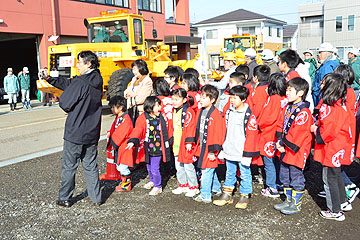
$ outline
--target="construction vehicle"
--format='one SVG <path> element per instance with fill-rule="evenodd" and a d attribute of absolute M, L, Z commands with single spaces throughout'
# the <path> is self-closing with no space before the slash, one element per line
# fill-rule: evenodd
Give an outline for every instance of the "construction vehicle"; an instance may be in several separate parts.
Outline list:
<path fill-rule="evenodd" d="M 152 80 L 164 76 L 164 70 L 170 65 L 175 65 L 186 69 L 194 66 L 195 59 L 188 61 L 184 60 L 172 61 L 170 58 L 170 46 L 160 42 L 149 47 L 144 37 L 144 20 L 142 15 L 128 13 L 127 10 L 111 10 L 102 12 L 100 17 L 95 17 L 84 19 L 84 23 L 87 29 L 88 37 L 88 43 L 68 44 L 51 46 L 48 48 L 49 62 L 48 68 L 50 71 L 49 75 L 54 77 L 59 76 L 70 78 L 79 74 L 76 65 L 78 53 L 84 50 L 89 50 L 94 52 L 99 57 L 100 63 L 100 71 L 103 78 L 103 90 L 105 99 L 117 95 L 122 95 L 131 80 L 133 76 L 131 68 L 131 63 L 138 59 L 143 59 L 147 64 Z M 60 97 L 62 91 L 49 84 L 44 80 L 39 80 L 37 84 L 38 88 L 42 91 L 52 93 Z M 153 28 L 153 37 L 157 38 L 157 32 Z"/>
<path fill-rule="evenodd" d="M 228 38 L 224 38 L 224 47 L 220 52 L 220 57 L 224 56 L 224 52 L 234 52 L 236 56 L 236 64 L 239 65 L 245 63 L 245 53 L 246 49 L 251 48 L 253 48 L 257 53 L 258 54 L 257 59 L 258 64 L 262 63 L 261 62 L 261 56 L 259 52 L 259 50 L 261 47 L 257 40 L 257 36 L 248 34 L 238 35 L 234 34 L 236 35 L 232 35 L 232 37 Z"/>
<path fill-rule="evenodd" d="M 226 55 L 230 53 L 234 53 L 236 58 L 236 65 L 245 64 L 245 53 L 246 49 L 252 48 L 257 52 L 256 60 L 259 65 L 263 64 L 261 57 L 260 51 L 259 51 L 262 46 L 258 43 L 256 35 L 252 35 L 248 34 L 239 35 L 235 34 L 228 38 L 224 38 L 224 47 L 220 51 L 219 62 L 222 62 Z M 224 73 L 221 68 L 223 64 L 220 64 L 220 69 L 211 70 L 211 74 L 210 78 L 217 80 L 223 79 Z"/>

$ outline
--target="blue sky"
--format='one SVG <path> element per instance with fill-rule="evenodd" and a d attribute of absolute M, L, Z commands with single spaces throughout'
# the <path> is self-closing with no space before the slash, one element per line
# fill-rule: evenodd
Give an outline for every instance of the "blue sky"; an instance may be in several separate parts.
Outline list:
<path fill-rule="evenodd" d="M 293 24 L 297 23 L 297 19 L 298 5 L 303 4 L 314 2 L 318 2 L 322 0 L 251 0 L 244 1 L 242 0 L 189 0 L 190 8 L 190 22 L 194 23 L 233 11 L 239 9 L 243 9 L 258 13 L 263 15 L 285 21 L 289 24 Z"/>

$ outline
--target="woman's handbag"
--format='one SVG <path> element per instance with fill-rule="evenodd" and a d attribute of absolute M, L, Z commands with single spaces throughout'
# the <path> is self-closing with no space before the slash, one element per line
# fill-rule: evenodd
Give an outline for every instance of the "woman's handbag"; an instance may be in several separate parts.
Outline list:
<path fill-rule="evenodd" d="M 139 116 L 139 111 L 138 111 L 136 102 L 135 98 L 130 98 L 131 103 L 132 103 L 133 99 L 135 103 L 136 104 L 130 104 L 133 106 L 128 109 L 128 113 L 132 121 L 134 127 L 135 127 L 135 123 L 137 119 Z"/>

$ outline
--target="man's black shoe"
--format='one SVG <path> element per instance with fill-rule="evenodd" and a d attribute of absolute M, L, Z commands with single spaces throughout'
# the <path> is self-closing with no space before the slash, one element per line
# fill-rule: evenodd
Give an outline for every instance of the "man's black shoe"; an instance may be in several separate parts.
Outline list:
<path fill-rule="evenodd" d="M 73 204 L 71 201 L 67 200 L 58 200 L 57 199 L 56 204 L 63 207 L 67 207 L 67 208 L 72 206 Z"/>

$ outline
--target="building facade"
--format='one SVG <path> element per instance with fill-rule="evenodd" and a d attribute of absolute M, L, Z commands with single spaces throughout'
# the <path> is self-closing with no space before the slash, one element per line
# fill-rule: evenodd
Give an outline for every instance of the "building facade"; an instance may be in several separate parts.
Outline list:
<path fill-rule="evenodd" d="M 217 68 L 218 62 L 218 57 L 222 48 L 224 48 L 224 38 L 230 37 L 235 34 L 240 35 L 244 34 L 255 35 L 257 36 L 258 45 L 259 49 L 271 49 L 274 53 L 280 50 L 283 45 L 283 26 L 286 22 L 242 9 L 241 9 L 212 18 L 194 24 L 198 29 L 198 36 L 200 37 L 205 36 L 206 40 L 206 50 L 209 60 L 209 68 Z"/>
<path fill-rule="evenodd" d="M 300 52 L 307 49 L 316 50 L 322 42 L 330 42 L 333 46 L 337 48 L 339 56 L 346 61 L 347 59 L 347 50 L 352 47 L 359 48 L 360 46 L 360 5 L 358 1 L 342 0 L 324 0 L 323 2 L 301 5 L 299 7 L 299 32 L 298 47 Z"/>
<path fill-rule="evenodd" d="M 87 42 L 87 30 L 84 24 L 84 18 L 100 16 L 101 11 L 121 9 L 125 9 L 130 13 L 142 14 L 144 18 L 144 27 L 145 39 L 149 45 L 168 39 L 168 44 L 176 46 L 178 59 L 187 59 L 190 54 L 190 43 L 189 0 L 177 0 L 177 2 L 164 0 L 1 0 L 0 9 L 0 49 L 4 57 L 0 59 L 0 77 L 5 76 L 7 67 L 12 67 L 16 73 L 22 70 L 23 66 L 29 67 L 33 82 L 37 78 L 36 74 L 38 69 L 48 65 L 48 47 L 54 44 L 63 44 Z M 173 21 L 166 21 L 165 16 L 165 3 L 176 4 L 170 8 Z M 153 38 L 153 29 L 157 29 L 157 37 Z"/>

